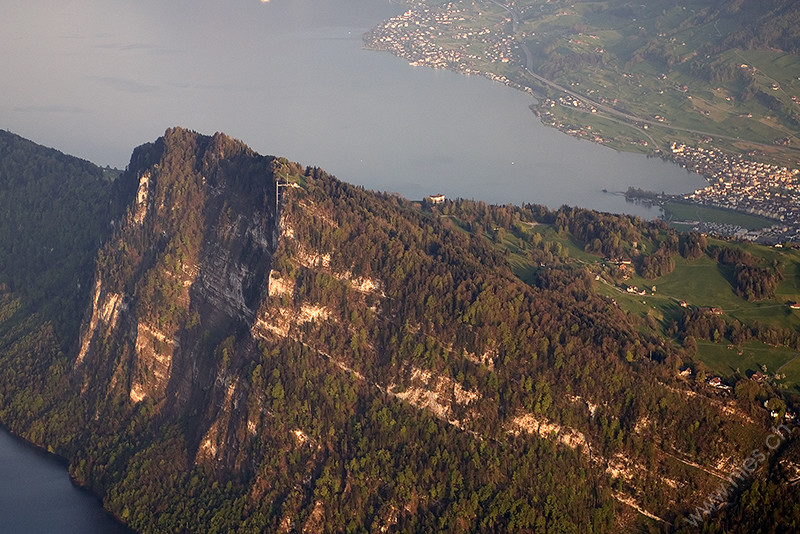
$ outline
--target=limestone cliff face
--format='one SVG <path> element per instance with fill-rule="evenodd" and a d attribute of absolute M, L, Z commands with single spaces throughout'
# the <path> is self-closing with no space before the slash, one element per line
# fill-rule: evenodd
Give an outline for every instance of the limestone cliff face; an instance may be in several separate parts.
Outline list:
<path fill-rule="evenodd" d="M 84 395 L 94 399 L 126 399 L 134 404 L 147 400 L 177 415 L 190 405 L 190 412 L 207 413 L 206 427 L 217 421 L 216 409 L 229 402 L 236 386 L 226 381 L 226 371 L 215 348 L 225 338 L 252 325 L 260 302 L 267 296 L 271 257 L 276 243 L 274 169 L 280 163 L 269 157 L 257 156 L 240 143 L 220 134 L 208 138 L 182 129 L 171 129 L 158 141 L 135 150 L 125 178 L 139 183 L 124 218 L 115 222 L 116 234 L 101 252 L 97 264 L 91 310 L 84 321 L 74 371 Z"/>
<path fill-rule="evenodd" d="M 156 498 L 173 502 L 173 518 L 190 509 L 201 479 L 214 481 L 207 507 L 235 501 L 240 508 L 228 510 L 233 531 L 245 516 L 255 531 L 341 531 L 355 509 L 372 531 L 388 531 L 438 511 L 447 487 L 473 483 L 471 494 L 495 484 L 524 501 L 570 502 L 588 484 L 577 477 L 547 486 L 514 483 L 518 469 L 541 482 L 578 465 L 593 477 L 593 490 L 576 498 L 587 508 L 602 499 L 611 525 L 612 501 L 625 507 L 613 515 L 624 520 L 632 513 L 664 522 L 660 508 L 678 506 L 686 494 L 702 494 L 719 472 L 685 473 L 692 459 L 678 454 L 694 443 L 662 439 L 659 434 L 681 435 L 632 403 L 637 392 L 652 406 L 679 405 L 681 394 L 617 358 L 626 346 L 648 343 L 617 309 L 579 289 L 580 299 L 556 289 L 533 288 L 518 280 L 487 240 L 467 234 L 399 198 L 365 192 L 312 169 L 256 154 L 225 135 L 205 136 L 175 128 L 160 139 L 135 151 L 125 177 L 130 198 L 126 213 L 114 223 L 115 233 L 98 255 L 90 298 L 71 371 L 96 434 L 107 419 L 113 426 L 98 449 L 76 459 L 75 476 L 105 493 L 115 514 L 138 508 L 144 529 L 159 530 L 146 503 Z M 697 409 L 720 436 L 740 431 L 720 419 L 713 403 L 698 398 Z M 435 471 L 416 477 L 405 462 L 428 466 L 430 457 L 440 457 Z M 157 464 L 171 474 L 153 482 L 144 466 Z M 732 439 L 714 449 L 715 461 L 736 448 Z M 648 469 L 641 469 L 644 443 L 653 442 Z M 276 202 L 276 179 L 294 182 Z M 209 525 L 210 517 L 183 517 L 181 524 Z M 534 447 L 548 452 L 533 463 L 523 459 Z M 151 432 L 133 447 L 138 427 Z M 470 454 L 442 454 L 454 444 Z M 589 530 L 594 520 L 587 517 L 577 530 Z M 748 431 L 758 437 L 757 424 L 745 421 Z M 623 427 L 633 444 L 623 443 Z"/>

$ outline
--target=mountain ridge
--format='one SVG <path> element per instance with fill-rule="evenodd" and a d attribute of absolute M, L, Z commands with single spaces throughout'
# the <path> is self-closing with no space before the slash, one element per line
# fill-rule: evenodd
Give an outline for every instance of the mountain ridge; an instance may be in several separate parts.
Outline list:
<path fill-rule="evenodd" d="M 107 509 L 140 531 L 209 530 L 247 531 L 480 530 L 488 529 L 606 531 L 621 525 L 668 529 L 735 464 L 738 452 L 758 447 L 770 430 L 736 404 L 689 391 L 674 378 L 683 350 L 644 332 L 641 321 L 592 292 L 589 277 L 554 259 L 528 286 L 514 275 L 506 259 L 486 239 L 401 198 L 348 185 L 317 169 L 254 153 L 243 144 L 219 133 L 209 137 L 176 127 L 154 142 L 137 148 L 117 186 L 119 210 L 110 234 L 96 250 L 93 278 L 86 285 L 81 327 L 73 329 L 74 347 L 62 352 L 46 316 L 13 320 L 13 289 L 2 296 L 3 371 L 29 376 L 26 383 L 3 379 L 0 416 L 18 433 L 69 458 L 71 476 L 103 497 Z M 457 209 L 522 222 L 558 217 L 541 206 L 515 210 L 466 202 Z M 37 359 L 44 380 L 33 379 L 25 338 L 46 348 Z M 275 212 L 276 179 L 298 185 L 284 189 L 279 218 Z"/>

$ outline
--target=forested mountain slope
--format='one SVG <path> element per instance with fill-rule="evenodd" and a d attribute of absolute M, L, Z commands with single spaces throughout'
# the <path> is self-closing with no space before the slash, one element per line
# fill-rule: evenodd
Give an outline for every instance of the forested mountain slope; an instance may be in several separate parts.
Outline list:
<path fill-rule="evenodd" d="M 555 259 L 524 283 L 478 223 L 491 219 L 490 232 L 543 220 L 562 223 L 576 234 L 594 221 L 538 208 L 498 208 L 476 203 L 461 205 L 451 218 L 395 196 L 370 192 L 344 183 L 316 169 L 261 155 L 220 133 L 209 137 L 178 128 L 135 150 L 127 170 L 113 185 L 65 168 L 50 187 L 58 200 L 77 184 L 98 188 L 98 203 L 81 204 L 43 236 L 68 234 L 85 240 L 63 250 L 63 261 L 42 264 L 43 277 L 80 277 L 80 294 L 60 283 L 43 289 L 68 303 L 58 311 L 41 305 L 18 265 L 4 259 L 1 273 L 7 280 L 0 309 L 0 416 L 15 432 L 68 458 L 74 479 L 101 495 L 108 510 L 139 531 L 275 532 L 476 531 L 597 532 L 676 529 L 686 526 L 686 516 L 770 434 L 768 419 L 746 403 L 692 389 L 677 378 L 684 349 L 594 291 L 589 273 Z M 2 175 L 2 195 L 25 197 L 36 176 L 21 189 L 13 170 Z M 14 244 L 35 263 L 39 242 Z M 609 223 L 639 231 L 625 217 L 603 216 Z M 61 309 L 81 316 L 80 325 L 62 321 Z M 28 210 L 8 222 L 19 225 L 36 211 Z M 29 161 L 48 155 L 31 146 Z M 277 204 L 275 180 L 295 185 L 282 187 Z"/>
<path fill-rule="evenodd" d="M 102 170 L 90 162 L 62 154 L 55 150 L 42 147 L 11 133 L 0 130 L 0 246 L 0 279 L 10 290 L 21 294 L 29 310 L 36 309 L 46 314 L 55 313 L 60 332 L 65 333 L 76 328 L 80 318 L 75 309 L 83 306 L 96 250 L 109 235 L 111 222 L 118 214 L 120 205 L 112 200 L 122 198 L 121 181 L 115 185 L 104 179 Z"/>

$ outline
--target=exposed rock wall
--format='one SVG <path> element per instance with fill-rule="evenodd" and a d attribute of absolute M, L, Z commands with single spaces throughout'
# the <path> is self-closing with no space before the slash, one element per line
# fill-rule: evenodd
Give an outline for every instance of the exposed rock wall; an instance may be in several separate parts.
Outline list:
<path fill-rule="evenodd" d="M 268 294 L 271 260 L 276 240 L 273 158 L 257 156 L 240 143 L 219 134 L 210 138 L 175 128 L 157 142 L 137 149 L 127 172 L 138 176 L 138 189 L 125 215 L 116 223 L 115 237 L 107 244 L 98 263 L 91 312 L 83 324 L 74 371 L 85 394 L 93 400 L 124 398 L 135 404 L 147 399 L 176 415 L 189 411 L 203 416 L 195 422 L 200 458 L 218 460 L 228 428 L 220 415 L 233 410 L 236 378 L 230 371 L 230 355 L 221 366 L 218 344 L 238 331 L 247 331 L 255 323 L 256 311 Z"/>

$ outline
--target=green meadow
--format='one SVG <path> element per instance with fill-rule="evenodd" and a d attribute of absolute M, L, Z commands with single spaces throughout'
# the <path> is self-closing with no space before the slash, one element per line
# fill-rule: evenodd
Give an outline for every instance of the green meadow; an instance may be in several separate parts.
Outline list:
<path fill-rule="evenodd" d="M 594 287 L 598 293 L 615 300 L 622 309 L 639 316 L 651 316 L 659 327 L 659 334 L 666 335 L 673 321 L 678 322 L 687 309 L 680 305 L 684 302 L 688 308 L 721 308 L 725 320 L 735 319 L 748 326 L 758 322 L 771 326 L 800 331 L 800 310 L 791 310 L 787 303 L 800 300 L 800 251 L 741 242 L 732 242 L 708 239 L 709 246 L 722 246 L 740 248 L 770 264 L 778 265 L 783 278 L 773 298 L 757 301 L 747 301 L 736 294 L 733 283 L 733 267 L 719 264 L 706 254 L 695 260 L 688 260 L 678 255 L 674 256 L 675 267 L 672 272 L 654 280 L 646 280 L 635 274 L 623 283 L 612 283 L 604 276 L 597 277 Z M 773 376 L 777 373 L 786 376 L 778 381 L 785 387 L 800 393 L 800 358 L 797 351 L 782 346 L 774 347 L 753 340 L 738 348 L 723 337 L 717 342 L 698 340 L 697 358 L 708 366 L 711 371 L 724 377 L 730 377 L 738 373 L 748 376 L 766 365 L 767 373 Z M 558 234 L 550 225 L 538 224 L 527 229 L 530 234 L 538 233 L 551 251 L 559 251 L 562 260 L 587 269 L 592 273 L 602 273 L 610 266 L 604 259 L 584 251 L 583 244 L 570 235 Z M 496 244 L 505 254 L 515 274 L 525 282 L 531 283 L 539 266 L 531 261 L 526 249 L 528 238 L 521 239 L 510 232 L 504 232 Z M 623 288 L 630 285 L 647 290 L 645 295 L 627 293 Z M 647 239 L 638 245 L 645 253 L 655 246 Z"/>

